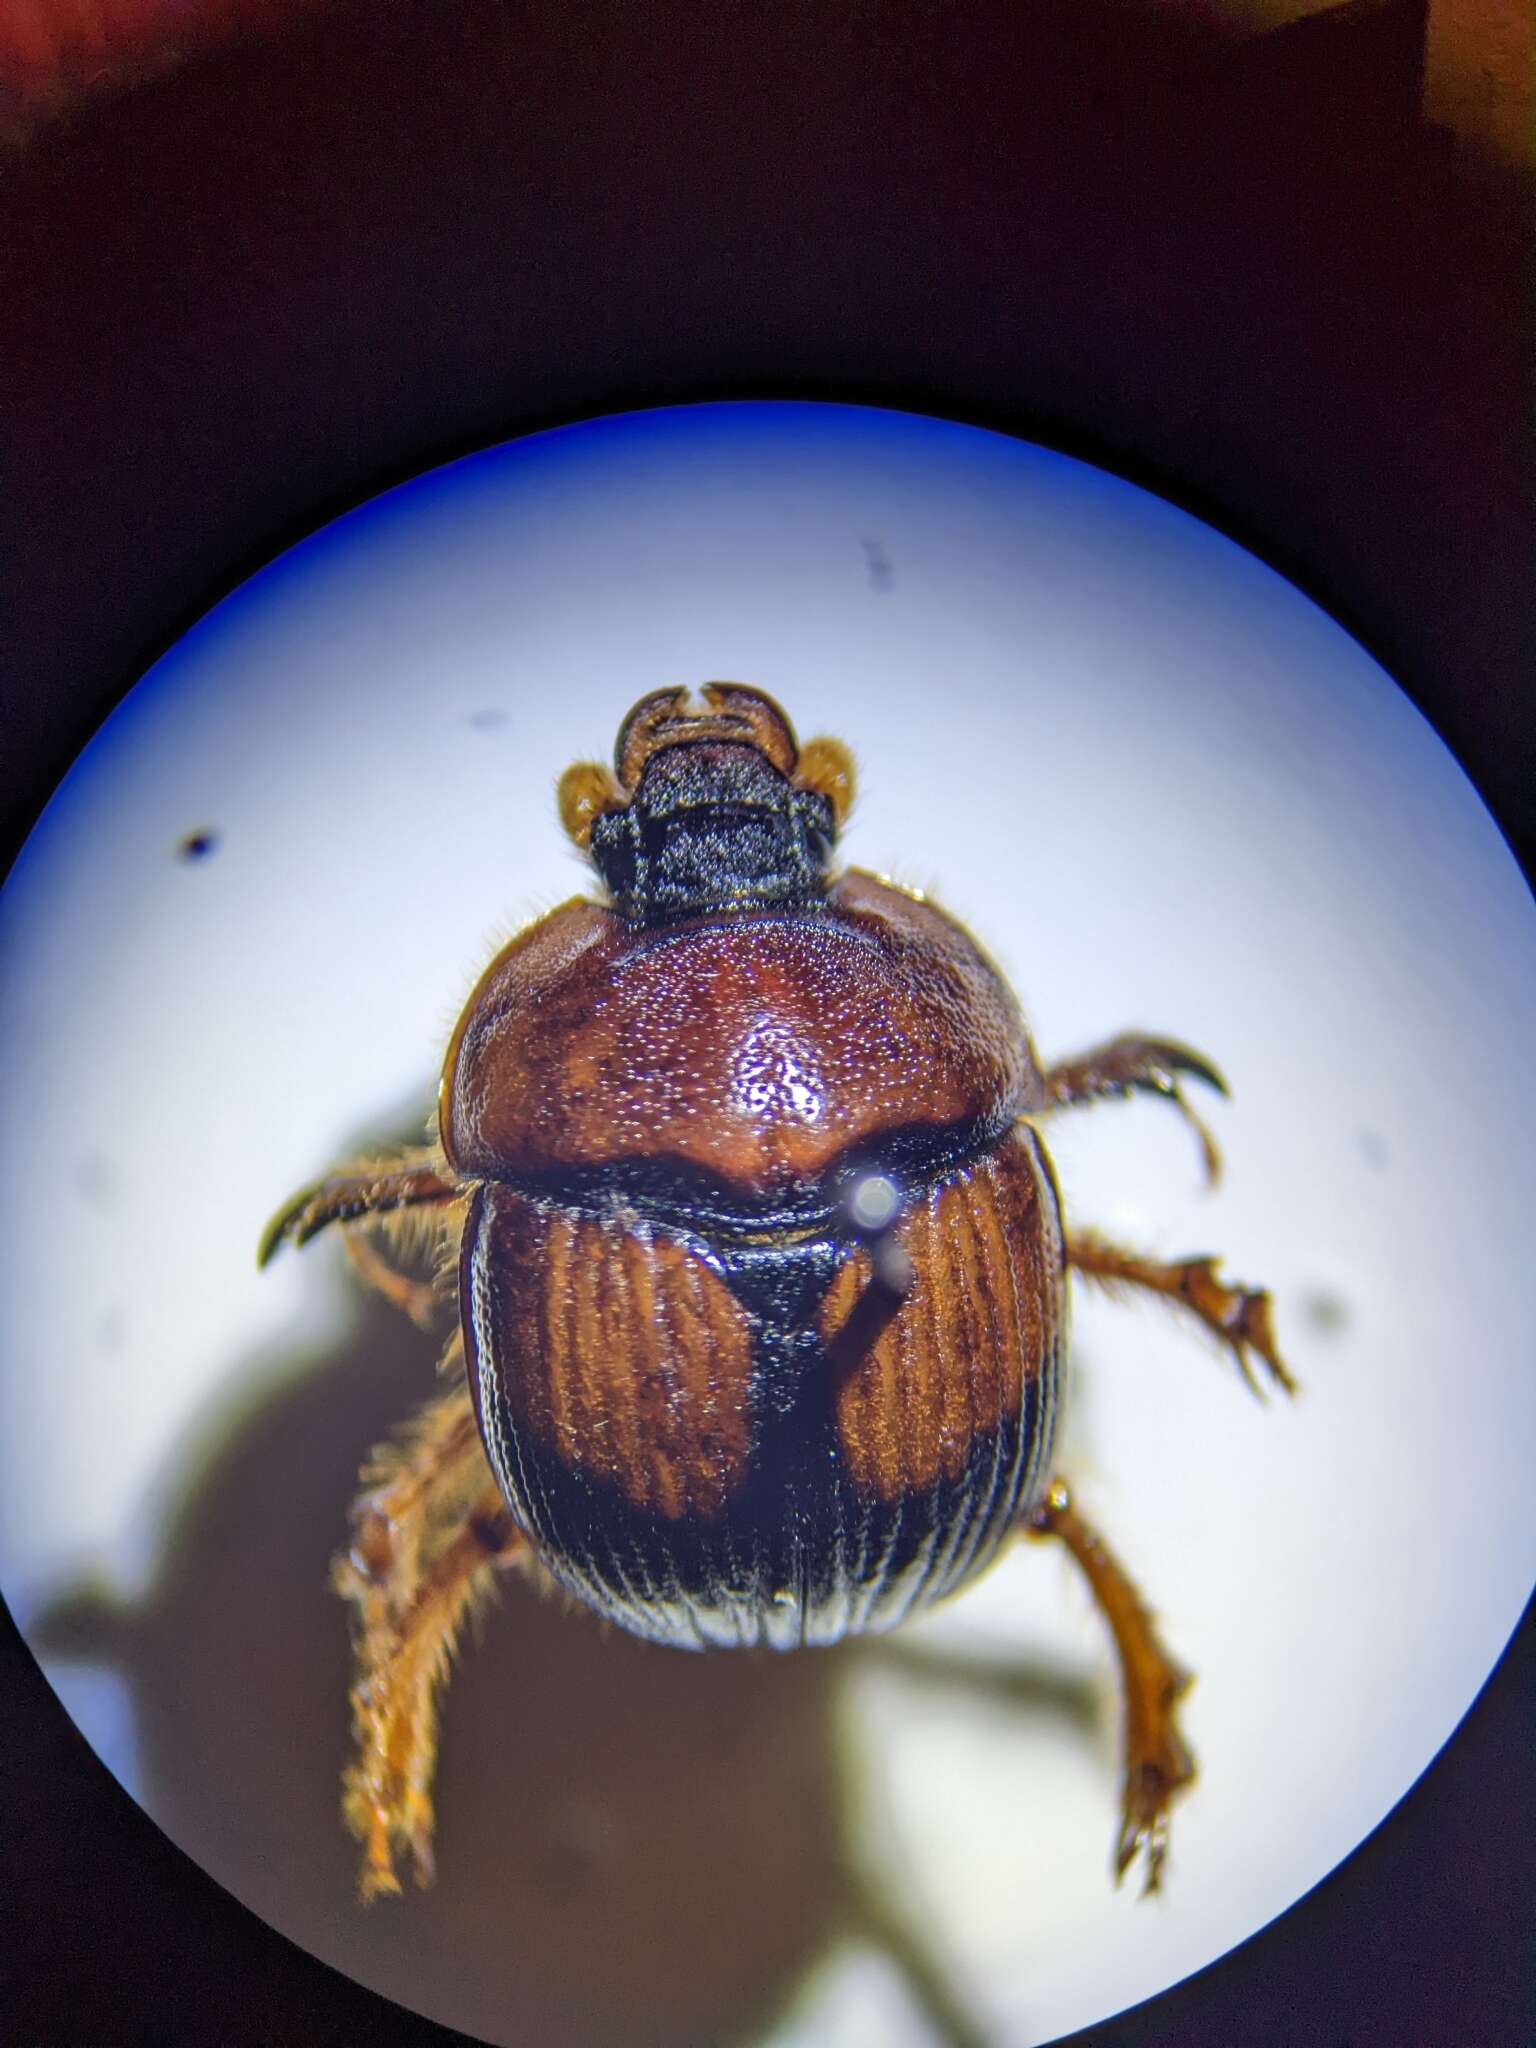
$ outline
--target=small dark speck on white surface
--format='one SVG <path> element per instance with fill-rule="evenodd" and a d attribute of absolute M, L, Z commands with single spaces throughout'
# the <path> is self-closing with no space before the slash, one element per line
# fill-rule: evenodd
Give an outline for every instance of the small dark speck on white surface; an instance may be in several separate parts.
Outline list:
<path fill-rule="evenodd" d="M 1365 1126 L 1356 1131 L 1356 1141 L 1361 1154 L 1368 1165 L 1377 1170 L 1383 1170 L 1390 1165 L 1391 1159 L 1390 1149 L 1381 1135 Z"/>
<path fill-rule="evenodd" d="M 217 850 L 219 843 L 219 833 L 208 828 L 202 828 L 185 835 L 178 844 L 177 855 L 183 862 L 194 863 L 205 860 Z"/>
<path fill-rule="evenodd" d="M 122 1193 L 122 1175 L 116 1164 L 101 1151 L 91 1150 L 81 1155 L 75 1170 L 75 1184 L 78 1192 L 91 1206 L 103 1210 L 110 1210 L 118 1204 Z"/>
<path fill-rule="evenodd" d="M 1319 1335 L 1335 1335 L 1347 1328 L 1352 1320 L 1349 1304 L 1336 1292 L 1323 1286 L 1309 1290 L 1299 1298 L 1299 1307 L 1311 1330 Z"/>
<path fill-rule="evenodd" d="M 861 543 L 865 558 L 867 574 L 872 588 L 880 592 L 888 591 L 894 583 L 894 572 L 889 558 L 881 541 L 865 538 Z"/>
<path fill-rule="evenodd" d="M 466 722 L 474 729 L 482 731 L 496 730 L 507 722 L 509 714 L 499 707 L 487 706 L 476 710 L 469 715 Z"/>

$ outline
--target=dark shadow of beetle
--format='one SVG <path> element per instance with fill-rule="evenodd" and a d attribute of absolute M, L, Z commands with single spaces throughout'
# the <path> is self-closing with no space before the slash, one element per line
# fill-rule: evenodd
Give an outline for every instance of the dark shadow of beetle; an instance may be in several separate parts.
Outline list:
<path fill-rule="evenodd" d="M 439 1779 L 438 1882 L 364 1910 L 355 1899 L 356 1848 L 338 1821 L 338 1771 L 347 1748 L 350 1658 L 345 1611 L 327 1584 L 361 1457 L 432 1389 L 431 1342 L 370 1294 L 355 1332 L 332 1357 L 251 1374 L 260 1390 L 204 1436 L 205 1454 L 186 1478 L 149 1595 L 131 1606 L 83 1583 L 57 1597 L 29 1633 L 43 1655 L 113 1668 L 132 1696 L 144 1803 L 168 1835 L 272 1925 L 365 1985 L 492 2043 L 753 2043 L 842 1942 L 867 1941 L 890 1955 L 938 2040 L 973 2048 L 986 2032 L 902 1901 L 899 1872 L 872 1883 L 858 1865 L 840 1698 L 857 1661 L 877 1655 L 936 1685 L 980 1686 L 1094 1725 L 1095 1689 L 1022 1671 L 948 1666 L 888 1639 L 787 1657 L 770 1652 L 691 1656 L 643 1644 L 511 1579 L 464 1650 L 446 1701 Z"/>

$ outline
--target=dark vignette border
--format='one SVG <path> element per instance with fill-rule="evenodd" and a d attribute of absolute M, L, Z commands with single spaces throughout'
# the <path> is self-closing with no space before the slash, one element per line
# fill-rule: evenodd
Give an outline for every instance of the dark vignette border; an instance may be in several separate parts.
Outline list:
<path fill-rule="evenodd" d="M 1189 8 L 1046 4 L 1018 10 L 799 4 L 761 15 L 728 9 L 505 10 L 482 1 L 385 11 L 346 1 L 301 15 L 288 34 L 218 52 L 39 133 L 8 167 L 0 250 L 0 356 L 17 397 L 5 430 L 6 759 L 0 837 L 8 861 L 72 757 L 145 666 L 252 569 L 357 501 L 476 446 L 594 414 L 721 397 L 824 398 L 926 411 L 1038 440 L 1142 483 L 1234 536 L 1318 600 L 1394 673 L 1465 764 L 1530 875 L 1536 835 L 1529 427 L 1528 180 L 1467 154 L 1419 118 L 1424 5 L 1355 0 L 1274 35 L 1241 41 Z M 1536 2017 L 1528 1905 L 1536 1890 L 1536 1634 L 1530 1616 L 1455 1741 L 1372 1840 L 1289 1915 L 1184 1987 L 1079 2042 L 1522 2042 Z M 152 1827 L 94 1762 L 7 1624 L 0 1648 L 7 1731 L 0 1758 L 7 1923 L 0 2010 L 18 2042 L 444 2042 L 454 2037 L 359 1990 L 246 1915 Z"/>

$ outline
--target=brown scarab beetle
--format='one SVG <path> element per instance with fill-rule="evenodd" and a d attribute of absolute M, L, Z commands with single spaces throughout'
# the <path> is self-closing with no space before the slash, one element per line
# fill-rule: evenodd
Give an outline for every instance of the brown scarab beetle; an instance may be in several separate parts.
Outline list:
<path fill-rule="evenodd" d="M 363 1895 L 397 1889 L 397 1850 L 430 1877 L 436 1686 L 465 1608 L 501 1565 L 530 1565 L 627 1630 L 677 1648 L 813 1645 L 893 1624 L 974 1578 L 1015 1531 L 1063 1540 L 1111 1626 L 1125 1690 L 1125 1778 L 1117 1870 L 1145 1848 L 1147 1888 L 1159 1882 L 1170 1802 L 1194 1774 L 1174 1714 L 1187 1679 L 1163 1648 L 1127 1576 L 1075 1509 L 1051 1467 L 1070 1273 L 1167 1297 L 1218 1335 L 1251 1383 L 1254 1357 L 1287 1390 L 1265 1294 L 1223 1284 L 1208 1257 L 1163 1265 L 1066 1227 L 1039 1125 L 1066 1106 L 1141 1089 L 1165 1095 L 1192 1120 L 1214 1176 L 1216 1150 L 1180 1094 L 1181 1074 L 1224 1088 L 1212 1065 L 1177 1043 L 1131 1035 L 1048 1069 L 1039 1063 L 1012 992 L 966 931 L 923 897 L 830 861 L 854 791 L 849 752 L 828 738 L 799 748 L 784 713 L 761 691 L 720 682 L 646 696 L 620 727 L 613 771 L 582 763 L 560 781 L 560 817 L 602 876 L 604 899 L 572 899 L 517 935 L 487 968 L 451 1037 L 441 1078 L 436 1142 L 418 1154 L 350 1167 L 301 1192 L 268 1225 L 259 1257 L 335 1222 L 377 1220 L 399 1240 L 423 1221 L 440 1255 L 434 1280 L 414 1281 L 350 1230 L 347 1243 L 364 1275 L 424 1323 L 440 1295 L 458 1295 L 447 1391 L 371 1469 L 337 1582 L 358 1608 L 357 1757 L 345 1775 L 345 1816 L 364 1843 Z"/>

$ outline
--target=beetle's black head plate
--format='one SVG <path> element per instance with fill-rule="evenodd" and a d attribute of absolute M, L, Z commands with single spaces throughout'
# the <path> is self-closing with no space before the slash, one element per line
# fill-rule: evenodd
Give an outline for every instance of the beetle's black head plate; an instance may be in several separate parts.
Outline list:
<path fill-rule="evenodd" d="M 828 796 L 795 780 L 798 748 L 788 721 L 769 697 L 741 684 L 706 684 L 701 708 L 682 690 L 659 691 L 640 702 L 621 726 L 615 750 L 615 770 L 629 800 L 592 819 L 587 849 L 622 914 L 634 921 L 652 923 L 723 908 L 808 904 L 820 901 L 837 828 Z"/>
<path fill-rule="evenodd" d="M 651 756 L 629 805 L 594 820 L 589 852 L 623 915 L 647 923 L 723 908 L 808 903 L 821 897 L 834 835 L 830 806 L 821 794 L 798 789 L 751 744 L 696 741 L 662 749 Z"/>

